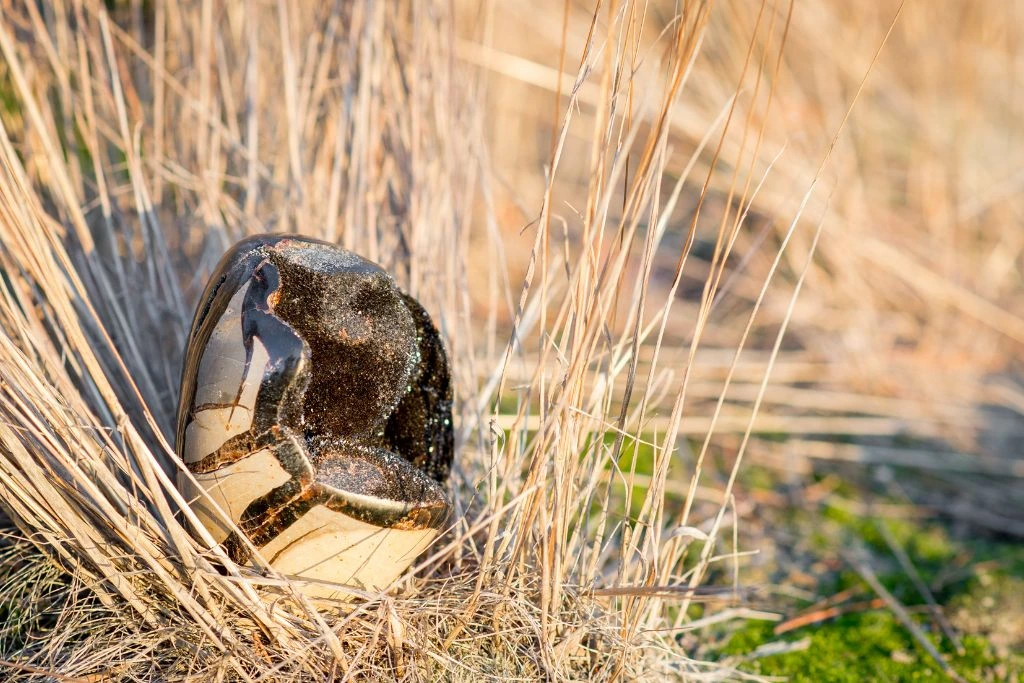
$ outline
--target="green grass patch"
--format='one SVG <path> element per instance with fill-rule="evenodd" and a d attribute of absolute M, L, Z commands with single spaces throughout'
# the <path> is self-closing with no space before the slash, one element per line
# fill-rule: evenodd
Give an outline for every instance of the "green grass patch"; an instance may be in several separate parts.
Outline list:
<path fill-rule="evenodd" d="M 829 597 L 847 589 L 860 589 L 849 602 L 864 602 L 876 597 L 857 571 L 842 559 L 847 551 L 863 552 L 882 583 L 909 611 L 950 666 L 968 681 L 1024 681 L 1024 556 L 1024 545 L 981 537 L 959 537 L 939 521 L 905 518 L 880 520 L 858 515 L 843 501 L 853 501 L 864 493 L 840 484 L 828 502 L 813 509 L 786 508 L 777 515 L 790 534 L 810 539 L 807 551 L 818 559 L 829 559 L 831 570 L 818 575 L 817 595 Z M 793 681 L 915 681 L 947 680 L 939 664 L 918 644 L 890 610 L 884 607 L 845 614 L 775 636 L 773 623 L 749 622 L 727 637 L 719 655 L 734 658 L 743 670 L 759 675 L 784 676 Z M 913 582 L 900 565 L 881 530 L 883 523 L 893 541 L 907 554 L 961 637 L 962 652 L 933 623 Z M 757 487 L 771 488 L 772 482 L 761 473 L 744 481 Z M 808 602 L 788 609 L 790 616 L 810 606 Z M 800 648 L 785 652 L 787 644 L 798 644 Z"/>
<path fill-rule="evenodd" d="M 861 614 L 847 615 L 830 622 L 789 633 L 782 640 L 792 642 L 810 638 L 807 649 L 747 660 L 742 666 L 744 670 L 761 675 L 784 676 L 795 682 L 930 681 L 947 680 L 939 666 L 912 638 L 892 614 L 884 609 Z M 962 640 L 965 652 L 960 656 L 948 644 L 932 639 L 954 669 L 969 681 L 1017 680 L 1024 672 L 1024 664 L 1019 657 L 1007 659 L 999 657 L 990 643 L 983 636 L 965 635 Z M 748 656 L 760 647 L 781 639 L 774 636 L 771 623 L 753 622 L 734 634 L 724 649 L 724 654 Z"/>

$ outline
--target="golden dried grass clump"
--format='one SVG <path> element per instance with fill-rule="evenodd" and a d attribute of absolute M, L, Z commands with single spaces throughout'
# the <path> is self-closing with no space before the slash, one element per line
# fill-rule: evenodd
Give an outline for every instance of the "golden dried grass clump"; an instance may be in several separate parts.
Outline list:
<path fill-rule="evenodd" d="M 164 2 L 118 6 L 79 0 L 51 4 L 7 3 L 0 28 L 4 106 L 0 153 L 1 270 L 0 505 L 5 512 L 0 667 L 25 677 L 114 678 L 344 679 L 615 678 L 700 671 L 677 645 L 668 612 L 658 595 L 690 596 L 711 556 L 680 575 L 685 549 L 701 532 L 669 533 L 663 509 L 666 456 L 629 525 L 612 501 L 611 465 L 623 446 L 593 439 L 612 428 L 624 436 L 644 413 L 627 399 L 619 409 L 612 394 L 651 321 L 634 314 L 616 324 L 610 302 L 626 270 L 641 216 L 658 216 L 654 184 L 667 139 L 657 127 L 640 135 L 643 169 L 631 171 L 627 213 L 610 220 L 613 195 L 599 179 L 588 210 L 597 230 L 557 260 L 538 239 L 537 259 L 514 311 L 515 335 L 504 350 L 495 335 L 510 333 L 504 313 L 481 325 L 474 307 L 491 298 L 496 311 L 512 296 L 508 282 L 494 281 L 483 296 L 472 288 L 470 263 L 484 254 L 494 272 L 502 268 L 476 81 L 454 65 L 455 28 L 448 3 Z M 239 568 L 206 539 L 189 535 L 190 515 L 172 484 L 177 467 L 168 442 L 189 305 L 224 247 L 248 233 L 293 230 L 339 242 L 383 264 L 432 311 L 448 340 L 459 389 L 460 456 L 454 483 L 459 517 L 404 585 L 356 605 L 314 608 L 268 568 Z M 671 108 L 707 16 L 703 8 L 678 23 L 666 63 L 673 83 L 647 111 Z M 508 366 L 534 363 L 528 393 L 508 429 L 489 419 L 502 396 L 517 396 L 525 386 L 508 387 Z M 624 165 L 610 141 L 601 152 L 599 175 L 615 185 Z M 540 362 L 524 360 L 520 342 L 539 333 Z M 557 382 L 544 376 L 548 362 L 562 368 Z M 552 205 L 545 202 L 541 220 L 549 229 Z"/>
<path fill-rule="evenodd" d="M 840 452 L 820 437 L 904 434 L 969 441 L 983 362 L 964 370 L 970 395 L 937 402 L 926 381 L 886 386 L 883 358 L 908 335 L 873 338 L 864 331 L 889 316 L 939 336 L 957 316 L 898 314 L 886 292 L 895 278 L 927 301 L 933 288 L 956 313 L 984 319 L 993 354 L 1024 338 L 1020 318 L 1009 312 L 1005 268 L 988 281 L 992 296 L 975 295 L 875 236 L 846 235 L 843 224 L 905 223 L 892 206 L 865 201 L 878 186 L 818 182 L 850 171 L 841 132 L 856 97 L 883 97 L 861 86 L 899 12 L 879 12 L 861 64 L 826 63 L 820 91 L 779 103 L 780 82 L 806 82 L 807 56 L 822 52 L 814 22 L 844 22 L 843 3 L 818 2 L 807 18 L 790 3 L 606 2 L 592 10 L 566 4 L 259 0 L 246 2 L 61 0 L 53 3 L 5 2 L 0 20 L 0 618 L 0 669 L 28 679 L 357 680 L 653 680 L 727 675 L 730 667 L 691 659 L 700 628 L 738 617 L 769 616 L 740 607 L 736 474 L 745 456 L 778 457 L 768 431 L 796 437 L 787 457 L 813 458 Z M 458 513 L 452 527 L 393 590 L 351 605 L 313 606 L 268 567 L 239 567 L 193 528 L 173 482 L 177 468 L 170 445 L 180 359 L 191 307 L 222 250 L 245 234 L 291 230 L 338 242 L 382 264 L 431 311 L 447 341 L 457 384 L 458 455 L 452 485 Z M 796 111 L 817 124 L 807 136 L 785 141 Z M 822 293 L 802 314 L 794 305 L 806 278 Z M 713 456 L 728 462 L 715 487 L 701 480 Z M 866 300 L 868 321 L 848 326 L 836 320 Z M 871 260 L 887 277 L 864 276 L 855 259 Z M 716 609 L 716 578 L 734 602 Z M 791 323 L 801 342 L 782 345 Z M 814 258 L 824 228 L 833 240 Z M 899 147 L 899 161 L 924 152 Z"/>

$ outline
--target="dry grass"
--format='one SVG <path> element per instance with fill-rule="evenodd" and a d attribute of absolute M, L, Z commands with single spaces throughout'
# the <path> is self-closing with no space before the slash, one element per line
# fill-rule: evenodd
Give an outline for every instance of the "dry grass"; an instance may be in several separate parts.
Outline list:
<path fill-rule="evenodd" d="M 762 9 L 743 2 L 716 2 L 681 96 L 667 116 L 669 147 L 661 183 L 663 204 L 677 181 L 690 171 L 654 259 L 648 293 L 657 301 L 672 284 L 682 254 L 688 254 L 656 374 L 690 377 L 681 429 L 693 437 L 706 437 L 715 406 L 723 400 L 712 443 L 734 454 L 745 431 L 776 333 L 788 313 L 790 296 L 819 220 L 824 231 L 755 422 L 755 430 L 794 438 L 785 447 L 753 441 L 749 454 L 768 466 L 797 467 L 829 459 L 945 470 L 937 491 L 922 490 L 919 498 L 946 510 L 950 490 L 967 501 L 954 512 L 993 531 L 1020 534 L 1024 504 L 1011 482 L 992 480 L 971 494 L 961 473 L 1016 471 L 1023 433 L 1024 381 L 1019 360 L 1024 346 L 1024 239 L 1019 162 L 1024 150 L 1020 124 L 1023 106 L 1013 86 L 1020 81 L 1021 2 L 952 2 L 938 8 L 893 0 L 867 7 L 815 0 L 767 3 Z M 491 44 L 459 43 L 460 55 L 494 75 L 490 83 L 492 156 L 504 187 L 542 193 L 554 91 L 569 93 L 590 28 L 591 9 L 573 4 L 563 38 L 561 16 L 535 23 L 545 3 L 498 4 Z M 606 97 L 596 83 L 602 64 L 576 89 L 575 108 L 553 194 L 559 236 L 563 219 L 571 240 L 581 233 L 591 177 L 590 152 Z M 642 30 L 628 55 L 638 54 L 632 89 L 624 82 L 622 107 L 636 120 L 654 121 L 634 109 L 666 82 L 658 59 L 670 51 L 675 2 L 645 3 Z M 748 347 L 733 366 L 738 341 L 787 236 L 789 241 L 746 342 Z M 533 220 L 532 205 L 509 200 L 503 208 L 510 234 Z M 651 396 L 651 428 L 667 428 L 673 390 Z M 709 281 L 719 288 L 706 324 L 700 315 Z M 646 372 L 654 353 L 640 347 L 640 373 Z M 511 258 L 513 272 L 525 271 L 526 257 Z M 699 337 L 700 348 L 691 360 L 689 345 Z M 605 5 L 600 30 L 612 23 Z M 611 205 L 617 221 L 623 202 Z M 837 439 L 857 444 L 835 449 Z"/>
<path fill-rule="evenodd" d="M 729 669 L 690 658 L 700 629 L 732 618 L 771 617 L 743 606 L 736 478 L 745 457 L 778 458 L 764 431 L 799 437 L 792 453 L 814 460 L 837 453 L 822 437 L 929 438 L 976 451 L 983 402 L 1020 407 L 1021 393 L 1004 375 L 1024 336 L 1019 268 L 1024 247 L 1012 154 L 1024 141 L 987 136 L 987 116 L 1016 120 L 1021 104 L 985 78 L 962 83 L 955 139 L 926 102 L 944 93 L 939 60 L 903 69 L 925 39 L 986 46 L 985 58 L 1010 64 L 1020 22 L 991 20 L 964 0 L 957 26 L 927 23 L 928 8 L 855 10 L 842 3 L 604 3 L 598 9 L 535 3 L 447 3 L 158 1 L 124 3 L 110 17 L 99 0 L 64 0 L 45 8 L 9 0 L 0 5 L 0 121 L 0 507 L 6 514 L 0 538 L 0 668 L 39 679 L 349 680 L 620 679 L 728 676 Z M 433 313 L 448 342 L 458 385 L 459 455 L 453 485 L 460 516 L 397 589 L 355 605 L 315 608 L 266 568 L 242 568 L 185 528 L 169 444 L 182 342 L 191 305 L 222 249 L 243 234 L 293 230 L 337 241 L 381 263 Z M 720 455 L 728 467 L 709 483 L 706 474 Z"/>

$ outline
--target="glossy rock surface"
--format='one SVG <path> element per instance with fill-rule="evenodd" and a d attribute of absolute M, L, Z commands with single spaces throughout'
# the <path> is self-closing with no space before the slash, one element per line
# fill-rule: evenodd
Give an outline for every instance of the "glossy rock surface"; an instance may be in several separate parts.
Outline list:
<path fill-rule="evenodd" d="M 176 439 L 176 450 L 200 487 L 183 474 L 178 483 L 202 523 L 238 562 L 248 560 L 247 544 L 229 532 L 214 504 L 238 525 L 264 558 L 283 573 L 309 580 L 306 591 L 322 597 L 338 590 L 324 582 L 379 589 L 396 579 L 437 535 L 450 510 L 443 487 L 452 459 L 451 390 L 447 358 L 435 326 L 417 301 L 399 291 L 390 276 L 373 263 L 333 245 L 303 237 L 265 235 L 241 241 L 224 255 L 199 303 L 186 349 Z"/>

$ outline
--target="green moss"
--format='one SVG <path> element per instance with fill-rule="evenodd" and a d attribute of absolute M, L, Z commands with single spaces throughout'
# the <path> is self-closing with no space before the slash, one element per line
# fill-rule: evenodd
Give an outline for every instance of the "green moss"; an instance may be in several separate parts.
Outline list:
<path fill-rule="evenodd" d="M 774 490 L 778 483 L 778 473 L 766 468 L 752 465 L 745 468 L 743 472 L 741 480 L 744 486 L 753 489 Z"/>
<path fill-rule="evenodd" d="M 958 536 L 937 519 L 885 518 L 863 514 L 865 501 L 906 504 L 862 489 L 845 480 L 832 482 L 830 495 L 817 508 L 788 507 L 770 510 L 772 527 L 785 532 L 779 537 L 806 539 L 801 567 L 816 566 L 818 596 L 827 596 L 852 588 L 858 591 L 850 600 L 855 603 L 875 597 L 860 575 L 845 560 L 847 552 L 865 556 L 881 582 L 907 607 L 952 668 L 969 681 L 1024 681 L 1024 651 L 1024 613 L 1024 568 L 1024 545 L 1002 542 L 990 538 Z M 793 681 L 948 681 L 941 668 L 887 608 L 845 615 L 775 637 L 772 624 L 750 622 L 728 637 L 719 654 L 750 673 L 767 676 L 784 676 Z M 961 638 L 963 652 L 938 631 L 921 607 L 923 599 L 891 549 L 882 528 L 906 553 L 926 584 L 930 585 Z M 740 478 L 744 486 L 772 491 L 778 489 L 778 476 L 750 468 Z M 771 644 L 773 648 L 799 642 L 799 650 L 758 657 L 757 648 Z M 810 605 L 804 603 L 782 608 L 791 615 Z M 770 580 L 787 582 L 785 574 Z"/>
<path fill-rule="evenodd" d="M 880 610 L 861 614 L 848 615 L 827 623 L 802 629 L 786 635 L 782 640 L 792 642 L 810 638 L 809 646 L 804 649 L 745 661 L 740 668 L 761 675 L 786 676 L 794 682 L 925 681 L 946 680 L 938 664 L 915 642 L 891 613 Z M 1017 680 L 1024 672 L 1024 661 L 1002 659 L 996 655 L 993 648 L 983 637 L 968 635 L 963 638 L 965 652 L 958 656 L 949 644 L 933 640 L 947 658 L 950 666 L 969 681 Z M 779 640 L 773 634 L 771 624 L 760 622 L 749 624 L 731 637 L 724 652 L 746 658 L 759 646 Z"/>

